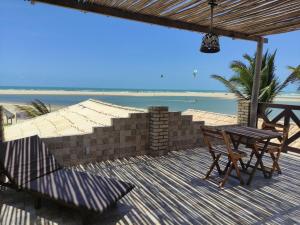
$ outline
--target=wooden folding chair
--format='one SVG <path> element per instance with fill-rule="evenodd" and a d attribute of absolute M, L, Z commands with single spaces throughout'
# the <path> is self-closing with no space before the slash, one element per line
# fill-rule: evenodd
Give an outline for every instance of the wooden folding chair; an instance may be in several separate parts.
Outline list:
<path fill-rule="evenodd" d="M 270 178 L 276 169 L 279 175 L 280 173 L 281 175 L 281 170 L 279 165 L 278 162 L 280 157 L 280 153 L 284 150 L 286 141 L 288 138 L 289 129 L 290 125 L 284 125 L 276 123 L 269 123 L 263 122 L 262 127 L 263 130 L 269 130 L 277 132 L 282 133 L 282 137 L 278 138 L 279 142 L 278 144 L 272 142 L 268 144 L 266 151 L 266 153 L 269 153 L 273 162 L 270 172 Z M 256 144 L 258 152 L 262 150 L 265 143 L 261 142 Z M 254 153 L 252 152 L 251 156 L 250 157 L 250 161 L 252 158 Z"/>
<path fill-rule="evenodd" d="M 244 184 L 238 165 L 240 161 L 242 168 L 243 166 L 242 158 L 246 157 L 247 155 L 246 153 L 238 150 L 234 150 L 231 143 L 229 135 L 224 131 L 217 130 L 210 127 L 201 127 L 202 130 L 204 141 L 207 146 L 212 157 L 213 161 L 207 173 L 206 174 L 205 179 L 209 178 L 210 174 L 216 166 L 219 175 L 225 174 L 225 175 L 219 186 L 223 187 L 227 180 L 233 169 L 235 169 L 236 173 L 241 185 Z M 224 171 L 222 171 L 219 164 L 219 160 L 222 155 L 228 157 L 228 162 L 226 167 Z"/>

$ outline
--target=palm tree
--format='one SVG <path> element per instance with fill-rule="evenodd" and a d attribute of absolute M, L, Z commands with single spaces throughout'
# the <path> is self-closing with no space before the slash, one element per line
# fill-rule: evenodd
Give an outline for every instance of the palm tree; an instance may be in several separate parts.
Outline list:
<path fill-rule="evenodd" d="M 276 51 L 271 55 L 268 51 L 264 54 L 262 61 L 261 78 L 259 96 L 259 102 L 272 102 L 277 95 L 286 87 L 290 84 L 296 81 L 300 76 L 300 65 L 296 67 L 288 67 L 291 72 L 285 80 L 281 83 L 275 72 L 276 70 L 275 63 Z M 247 65 L 241 61 L 233 61 L 229 67 L 234 71 L 234 75 L 229 79 L 219 75 L 212 75 L 211 77 L 221 82 L 228 88 L 230 92 L 234 93 L 239 99 L 250 100 L 252 92 L 253 80 L 255 75 L 256 57 L 252 57 L 247 54 L 242 57 L 247 61 Z"/>
<path fill-rule="evenodd" d="M 30 103 L 30 105 L 25 106 L 19 105 L 15 106 L 22 111 L 23 111 L 30 117 L 35 117 L 46 114 L 51 112 L 50 104 L 49 106 L 45 106 L 47 105 L 41 101 L 37 99 L 36 99 Z"/>
<path fill-rule="evenodd" d="M 298 90 L 300 91 L 300 66 L 299 64 L 297 67 L 288 66 L 288 68 L 291 72 L 295 74 L 296 78 L 296 82 L 298 82 L 299 84 Z"/>

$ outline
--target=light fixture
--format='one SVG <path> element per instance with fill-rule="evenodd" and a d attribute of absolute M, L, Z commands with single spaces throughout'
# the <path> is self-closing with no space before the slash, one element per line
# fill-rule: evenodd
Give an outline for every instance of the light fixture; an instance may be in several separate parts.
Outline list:
<path fill-rule="evenodd" d="M 213 32 L 213 10 L 216 5 L 217 7 L 217 4 L 215 0 L 209 0 L 208 4 L 210 5 L 211 12 L 210 29 L 209 33 L 208 33 L 203 37 L 201 46 L 200 51 L 206 53 L 216 53 L 220 51 L 220 48 L 219 39 L 218 35 Z"/>

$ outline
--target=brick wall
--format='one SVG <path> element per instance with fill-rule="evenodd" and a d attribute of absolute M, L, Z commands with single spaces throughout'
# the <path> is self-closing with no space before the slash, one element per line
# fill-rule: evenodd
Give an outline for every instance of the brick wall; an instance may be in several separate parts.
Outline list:
<path fill-rule="evenodd" d="M 168 107 L 150 107 L 149 110 L 150 122 L 149 133 L 150 131 L 149 141 L 150 145 L 149 146 L 149 154 L 153 156 L 160 156 L 166 154 L 169 150 L 169 116 Z"/>
<path fill-rule="evenodd" d="M 249 100 L 245 100 L 239 99 L 238 102 L 238 106 L 237 119 L 237 123 L 243 126 L 248 126 L 249 122 L 250 110 L 250 102 Z"/>
<path fill-rule="evenodd" d="M 137 113 L 131 114 L 129 118 L 112 118 L 112 126 L 108 127 L 96 127 L 91 134 L 69 136 L 48 138 L 43 138 L 50 150 L 61 164 L 66 166 L 96 162 L 134 156 L 143 155 L 159 156 L 164 155 L 173 150 L 180 150 L 197 146 L 203 146 L 202 142 L 200 126 L 205 123 L 192 121 L 192 116 L 181 115 L 181 112 L 169 112 L 167 107 L 150 107 L 148 113 Z"/>

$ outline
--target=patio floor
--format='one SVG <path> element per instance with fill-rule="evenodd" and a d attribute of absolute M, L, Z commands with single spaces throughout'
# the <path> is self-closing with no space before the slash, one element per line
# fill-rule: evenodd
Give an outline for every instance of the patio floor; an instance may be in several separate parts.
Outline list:
<path fill-rule="evenodd" d="M 224 189 L 220 189 L 212 179 L 208 181 L 202 179 L 211 161 L 206 149 L 199 148 L 183 151 L 173 152 L 166 156 L 157 158 L 153 158 L 146 156 L 123 160 L 79 166 L 77 169 L 120 179 L 135 184 L 136 188 L 118 203 L 117 207 L 102 215 L 90 215 L 91 224 L 173 224 L 283 224 L 300 224 L 300 155 L 288 154 L 282 154 L 280 163 L 282 170 L 282 175 L 276 175 L 271 179 L 264 179 L 262 174 L 259 170 L 251 186 L 239 186 L 236 179 L 230 178 Z M 30 195 L 12 190 L 1 190 L 0 195 L 0 204 L 1 210 L 0 225 L 27 224 L 73 224 L 81 224 L 81 217 L 78 211 L 61 206 L 51 201 L 43 200 L 41 210 L 34 210 L 33 201 Z M 246 174 L 242 175 L 247 178 Z"/>

